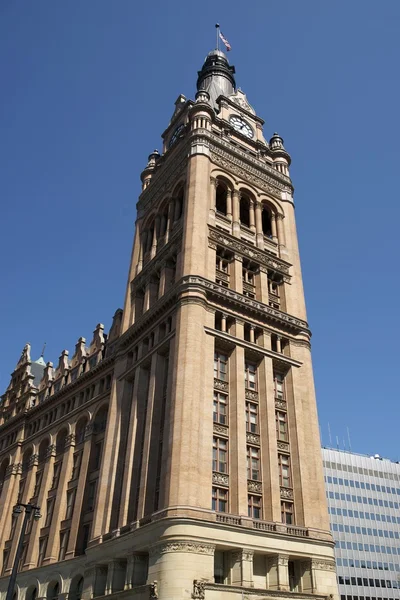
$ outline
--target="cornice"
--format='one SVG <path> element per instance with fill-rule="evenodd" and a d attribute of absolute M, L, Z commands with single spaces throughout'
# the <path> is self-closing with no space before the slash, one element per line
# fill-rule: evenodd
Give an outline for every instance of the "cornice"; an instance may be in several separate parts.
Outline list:
<path fill-rule="evenodd" d="M 235 253 L 239 253 L 241 256 L 258 262 L 262 265 L 281 274 L 286 282 L 290 283 L 290 276 L 289 271 L 291 264 L 272 254 L 267 251 L 263 251 L 240 239 L 209 225 L 209 240 L 214 243 L 216 243 L 234 251 Z"/>
<path fill-rule="evenodd" d="M 260 357 L 267 356 L 275 360 L 279 360 L 283 364 L 290 366 L 300 367 L 303 363 L 283 354 L 272 351 L 258 345 L 236 337 L 224 332 L 207 327 L 203 327 L 208 335 L 228 341 L 232 343 L 236 346 L 242 347 L 260 355 Z"/>
<path fill-rule="evenodd" d="M 291 592 L 259 588 L 261 589 L 247 587 L 213 583 L 214 582 L 204 582 L 204 589 L 221 592 L 225 594 L 234 593 L 241 596 L 250 597 L 248 596 L 259 598 L 277 598 L 285 600 L 292 596 L 298 600 L 330 600 L 329 596 L 318 594 L 310 594 L 297 592 L 294 594 Z"/>
<path fill-rule="evenodd" d="M 247 297 L 228 288 L 221 286 L 214 282 L 199 276 L 184 276 L 179 283 L 184 288 L 196 287 L 206 291 L 206 293 L 214 295 L 219 298 L 220 301 L 233 303 L 241 310 L 251 310 L 257 313 L 260 317 L 277 322 L 281 326 L 293 329 L 296 333 L 305 332 L 310 335 L 307 322 L 297 318 L 291 315 L 280 311 L 260 302 Z"/>

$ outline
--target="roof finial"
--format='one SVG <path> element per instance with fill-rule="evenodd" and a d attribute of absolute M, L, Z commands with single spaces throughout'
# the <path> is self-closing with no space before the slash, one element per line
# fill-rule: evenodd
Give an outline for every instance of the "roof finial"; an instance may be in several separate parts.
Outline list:
<path fill-rule="evenodd" d="M 44 342 L 44 343 L 40 357 L 43 358 L 44 356 L 44 354 L 46 346 L 46 342 Z"/>
<path fill-rule="evenodd" d="M 220 26 L 217 22 L 215 25 L 216 31 L 216 49 L 219 50 L 219 30 Z"/>

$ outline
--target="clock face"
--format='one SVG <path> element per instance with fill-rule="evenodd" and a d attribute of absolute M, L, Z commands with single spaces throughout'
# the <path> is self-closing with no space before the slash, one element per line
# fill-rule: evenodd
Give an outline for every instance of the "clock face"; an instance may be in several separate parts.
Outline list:
<path fill-rule="evenodd" d="M 184 128 L 184 124 L 180 124 L 175 130 L 171 137 L 169 141 L 168 147 L 170 147 L 176 142 Z"/>
<path fill-rule="evenodd" d="M 231 116 L 230 118 L 230 122 L 232 126 L 233 126 L 235 130 L 249 138 L 253 138 L 254 136 L 254 132 L 251 126 L 239 116 Z"/>

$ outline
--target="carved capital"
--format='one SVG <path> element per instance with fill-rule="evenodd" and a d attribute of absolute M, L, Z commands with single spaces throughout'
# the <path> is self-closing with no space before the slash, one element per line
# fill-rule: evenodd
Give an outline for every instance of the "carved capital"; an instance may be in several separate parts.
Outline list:
<path fill-rule="evenodd" d="M 75 435 L 73 432 L 66 437 L 65 444 L 65 448 L 76 445 L 75 444 Z"/>
<path fill-rule="evenodd" d="M 50 444 L 47 449 L 45 458 L 47 459 L 51 457 L 54 457 L 56 453 L 56 445 L 54 444 Z"/>

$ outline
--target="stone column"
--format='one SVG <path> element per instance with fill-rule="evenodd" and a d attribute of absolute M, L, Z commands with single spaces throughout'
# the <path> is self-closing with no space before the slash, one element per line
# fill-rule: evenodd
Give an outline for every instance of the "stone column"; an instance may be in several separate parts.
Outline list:
<path fill-rule="evenodd" d="M 277 242 L 277 233 L 276 216 L 275 212 L 271 211 L 270 217 L 271 219 L 271 232 L 273 241 Z"/>
<path fill-rule="evenodd" d="M 159 234 L 160 218 L 158 214 L 155 218 L 154 223 L 153 235 L 151 245 L 150 257 L 153 258 L 156 254 L 157 250 L 158 232 Z"/>
<path fill-rule="evenodd" d="M 275 398 L 273 376 L 273 368 L 272 359 L 268 357 L 264 357 L 258 368 L 259 382 L 259 411 L 262 469 L 263 479 L 262 483 L 263 495 L 263 511 L 264 519 L 268 521 L 281 522 L 279 475 L 278 471 L 277 452 L 276 425 L 275 420 Z M 271 337 L 269 332 L 264 331 L 261 340 L 263 347 L 269 350 L 271 349 Z"/>
<path fill-rule="evenodd" d="M 43 467 L 43 473 L 37 503 L 41 507 L 42 519 L 33 521 L 32 527 L 26 559 L 26 562 L 30 569 L 36 567 L 38 558 L 38 535 L 40 530 L 43 525 L 43 518 L 45 518 L 46 508 L 46 503 L 48 492 L 51 487 L 53 475 L 56 450 L 55 445 L 50 445 L 47 450 L 45 459 L 46 461 Z"/>
<path fill-rule="evenodd" d="M 221 323 L 221 330 L 222 332 L 226 332 L 226 321 L 227 317 L 225 313 L 222 314 Z"/>
<path fill-rule="evenodd" d="M 262 250 L 264 247 L 264 236 L 262 228 L 262 206 L 261 202 L 256 202 L 255 205 L 255 216 L 256 226 L 255 224 L 256 232 L 256 241 L 257 247 L 261 248 Z"/>
<path fill-rule="evenodd" d="M 301 592 L 308 593 L 314 593 L 315 589 L 314 590 L 313 577 L 313 571 L 312 564 L 314 560 L 310 559 L 306 561 L 302 561 L 300 565 L 301 571 Z"/>
<path fill-rule="evenodd" d="M 254 201 L 250 199 L 249 202 L 249 224 L 251 231 L 255 232 L 256 231 L 255 220 L 255 214 L 254 216 L 255 208 L 255 203 Z"/>
<path fill-rule="evenodd" d="M 250 325 L 250 341 L 251 343 L 255 343 L 255 327 L 254 325 Z"/>
<path fill-rule="evenodd" d="M 282 214 L 278 214 L 276 215 L 277 221 L 277 225 L 278 237 L 279 247 L 285 247 L 286 245 L 285 235 L 283 223 L 283 216 Z"/>
<path fill-rule="evenodd" d="M 43 560 L 43 566 L 58 559 L 60 522 L 64 519 L 66 508 L 66 496 L 67 484 L 70 479 L 73 460 L 73 452 L 75 445 L 75 436 L 72 434 L 67 437 L 62 462 L 56 498 L 53 511 L 45 557 Z"/>
<path fill-rule="evenodd" d="M 232 190 L 228 188 L 227 191 L 227 215 L 226 215 L 229 220 L 232 221 Z"/>
<path fill-rule="evenodd" d="M 165 227 L 165 244 L 167 244 L 169 240 L 171 232 L 172 227 L 173 207 L 171 200 L 168 204 L 168 208 L 167 219 Z"/>
<path fill-rule="evenodd" d="M 253 562 L 254 550 L 244 549 L 242 551 L 242 585 L 245 587 L 254 587 L 253 574 Z"/>
<path fill-rule="evenodd" d="M 232 196 L 232 234 L 236 237 L 240 237 L 240 193 L 238 190 L 234 190 Z"/>
<path fill-rule="evenodd" d="M 280 353 L 282 352 L 282 345 L 281 340 L 282 340 L 281 336 L 277 335 L 276 338 L 276 342 L 277 352 Z"/>
<path fill-rule="evenodd" d="M 267 305 L 269 304 L 269 297 L 268 276 L 268 272 L 266 267 L 260 265 L 259 271 L 256 276 L 256 296 L 257 300 Z"/>
<path fill-rule="evenodd" d="M 248 508 L 247 505 L 247 470 L 246 455 L 245 402 L 244 365 L 244 348 L 240 346 L 236 346 L 230 357 L 229 372 L 230 435 L 230 447 L 229 451 L 230 465 L 229 475 L 230 487 L 230 512 L 247 517 Z M 235 336 L 243 340 L 244 327 L 243 323 L 237 319 L 235 323 Z"/>
<path fill-rule="evenodd" d="M 241 294 L 243 293 L 243 260 L 241 256 L 235 255 L 232 265 L 231 272 L 230 276 L 232 280 L 232 286 L 231 284 L 232 289 Z"/>
<path fill-rule="evenodd" d="M 77 542 L 77 538 L 79 527 L 85 489 L 85 485 L 90 455 L 91 445 L 91 438 L 93 430 L 93 425 L 89 424 L 86 428 L 84 445 L 82 454 L 76 494 L 72 518 L 71 521 L 71 526 L 67 549 L 66 555 L 66 559 L 75 557 L 75 550 Z M 69 476 L 71 478 L 71 472 Z"/>
<path fill-rule="evenodd" d="M 210 195 L 209 210 L 210 223 L 214 225 L 215 223 L 215 218 L 217 209 L 216 208 L 216 192 L 218 184 L 218 183 L 215 177 L 210 177 L 210 192 L 209 190 Z"/>
<path fill-rule="evenodd" d="M 147 231 L 145 231 L 140 233 L 140 244 L 138 261 L 137 265 L 136 274 L 140 273 L 143 267 L 143 259 L 145 251 L 147 239 Z"/>
<path fill-rule="evenodd" d="M 289 559 L 288 555 L 279 554 L 267 558 L 267 567 L 268 571 L 267 576 L 267 587 L 270 589 L 284 591 L 289 591 L 289 582 L 288 565 Z"/>
<path fill-rule="evenodd" d="M 147 557 L 143 555 L 130 554 L 127 558 L 127 564 L 125 582 L 124 590 L 130 589 L 134 586 L 139 585 L 144 585 L 146 582 L 148 564 L 147 563 Z"/>

